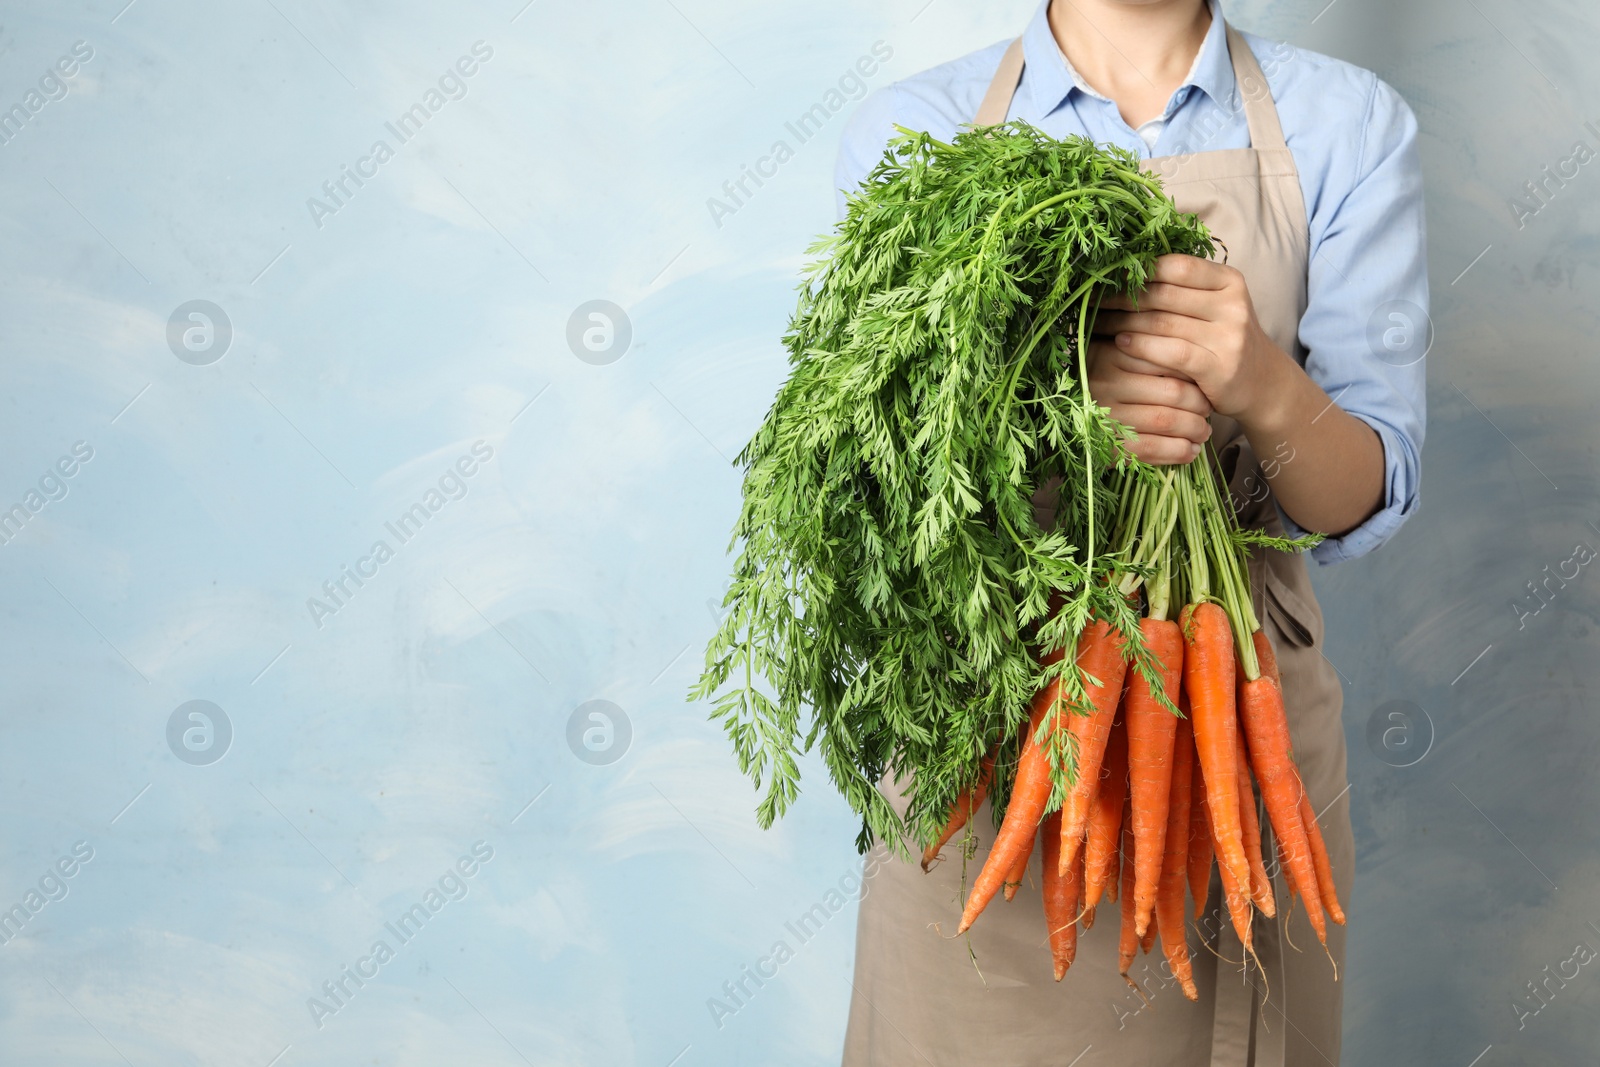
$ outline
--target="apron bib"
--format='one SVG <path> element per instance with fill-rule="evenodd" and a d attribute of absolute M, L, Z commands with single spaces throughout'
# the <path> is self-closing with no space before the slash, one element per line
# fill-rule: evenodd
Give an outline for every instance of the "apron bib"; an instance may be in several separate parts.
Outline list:
<path fill-rule="evenodd" d="M 1255 947 L 1267 975 L 1242 970 L 1243 949 L 1224 914 L 1215 869 L 1206 910 L 1188 934 L 1199 1003 L 1185 1001 L 1158 948 L 1137 958 L 1129 975 L 1140 982 L 1148 1004 L 1124 984 L 1117 967 L 1118 906 L 1102 904 L 1095 929 L 1080 933 L 1076 961 L 1059 986 L 1053 979 L 1041 905 L 1037 853 L 1015 902 L 997 896 L 965 939 L 953 937 L 963 898 L 994 837 L 988 804 L 971 819 L 979 848 L 965 873 L 954 842 L 930 874 L 877 850 L 876 871 L 863 890 L 858 923 L 855 971 L 843 1062 L 846 1067 L 968 1067 L 1086 1067 L 1156 1063 L 1165 1067 L 1305 1067 L 1339 1063 L 1342 989 L 1299 906 L 1285 925 L 1288 897 L 1283 873 L 1274 873 L 1278 919 L 1254 918 Z M 1246 41 L 1229 26 L 1228 47 L 1250 133 L 1251 148 L 1152 158 L 1142 168 L 1158 176 L 1181 211 L 1196 213 L 1227 248 L 1227 261 L 1245 275 L 1260 322 L 1273 341 L 1304 364 L 1297 331 L 1307 301 L 1308 231 L 1301 186 L 1265 79 Z M 1339 678 L 1320 650 L 1324 624 L 1302 556 L 1256 549 L 1249 564 L 1256 611 L 1277 653 L 1296 759 L 1325 837 L 1341 902 L 1350 914 L 1355 851 L 1349 816 Z M 1233 419 L 1213 417 L 1214 439 L 1243 524 L 1283 534 L 1262 465 Z M 1008 47 L 974 121 L 979 126 L 1004 122 L 1023 69 L 1021 39 Z M 1328 949 L 1343 970 L 1345 930 L 1328 923 Z M 1276 870 L 1269 824 L 1261 814 L 1267 868 Z"/>

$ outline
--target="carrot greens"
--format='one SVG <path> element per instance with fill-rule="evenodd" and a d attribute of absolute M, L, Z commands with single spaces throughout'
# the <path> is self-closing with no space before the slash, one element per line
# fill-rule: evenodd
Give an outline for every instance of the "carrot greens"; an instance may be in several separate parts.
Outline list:
<path fill-rule="evenodd" d="M 1046 664 L 1046 653 L 1074 648 L 1092 618 L 1129 635 L 1125 654 L 1141 675 L 1160 679 L 1141 640 L 1137 606 L 1118 591 L 1130 559 L 1113 537 L 1123 478 L 1159 490 L 1162 478 L 1121 447 L 1128 431 L 1087 396 L 1087 334 L 1102 295 L 1141 291 L 1157 257 L 1166 253 L 1211 254 L 1212 239 L 1197 218 L 1180 213 L 1132 153 L 1079 138 L 1056 140 L 1021 122 L 960 133 L 948 142 L 902 128 L 832 234 L 819 241 L 786 336 L 791 374 L 737 462 L 744 470 L 744 502 L 733 532 L 737 557 L 724 615 L 691 698 L 709 699 L 745 771 L 762 791 L 758 818 L 770 825 L 799 795 L 799 754 L 815 748 L 863 825 L 857 845 L 934 841 L 987 753 L 1000 746 L 999 767 L 1014 767 L 1033 695 L 1059 676 L 1061 696 L 1047 726 L 1054 786 L 1050 808 L 1058 807 L 1075 776 L 1065 717 L 1086 711 L 1086 677 L 1070 660 Z M 901 781 L 910 804 L 903 819 L 880 786 L 886 774 Z M 991 791 L 1003 803 L 1011 776 L 997 774 Z"/>
<path fill-rule="evenodd" d="M 1151 468 L 1124 448 L 1130 434 L 1088 395 L 1088 340 L 1100 302 L 1112 292 L 1137 297 L 1162 254 L 1210 255 L 1213 239 L 1196 217 L 1180 213 L 1132 153 L 1015 124 L 964 131 L 948 142 L 902 128 L 832 234 L 818 242 L 786 335 L 790 374 L 740 457 L 744 499 L 733 531 L 734 575 L 692 699 L 707 699 L 759 793 L 758 820 L 770 826 L 798 797 L 801 755 L 815 750 L 860 820 L 859 849 L 881 840 L 903 856 L 914 846 L 927 872 L 958 833 L 970 858 L 977 810 L 987 801 L 997 833 L 966 893 L 957 930 L 968 931 L 1000 891 L 1013 897 L 1037 843 L 1044 858 L 1041 893 L 1054 978 L 1062 980 L 1099 900 L 1121 892 L 1121 969 L 1156 938 L 1192 1000 L 1184 891 L 1203 904 L 1216 862 L 1232 924 L 1250 953 L 1254 909 L 1277 910 L 1264 859 L 1265 824 L 1321 941 L 1326 918 L 1342 923 L 1329 857 L 1291 750 L 1289 700 L 1251 596 L 1249 557 L 1312 546 L 1240 526 L 1216 451 L 1182 467 Z"/>

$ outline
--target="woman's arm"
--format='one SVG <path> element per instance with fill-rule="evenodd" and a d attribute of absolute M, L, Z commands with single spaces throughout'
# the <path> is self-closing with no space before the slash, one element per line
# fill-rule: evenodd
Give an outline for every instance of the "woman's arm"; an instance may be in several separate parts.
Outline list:
<path fill-rule="evenodd" d="M 1136 312 L 1125 297 L 1108 298 L 1095 327 L 1115 340 L 1094 342 L 1091 393 L 1140 435 L 1132 449 L 1140 458 L 1159 463 L 1183 462 L 1193 457 L 1210 432 L 1203 419 L 1212 410 L 1237 419 L 1259 457 L 1293 456 L 1274 465 L 1272 488 L 1284 512 L 1302 528 L 1335 536 L 1359 526 L 1384 505 L 1385 459 L 1381 438 L 1368 424 L 1344 411 L 1261 329 L 1242 274 L 1232 267 L 1194 257 L 1174 255 L 1160 259 Z"/>
<path fill-rule="evenodd" d="M 1311 67 L 1284 68 L 1281 111 L 1293 146 L 1295 129 L 1322 123 L 1297 149 L 1308 210 L 1307 303 L 1297 328 L 1306 363 L 1263 338 L 1241 275 L 1217 264 L 1175 257 L 1163 266 L 1137 317 L 1127 301 L 1113 301 L 1097 326 L 1109 336 L 1092 342 L 1091 393 L 1142 435 L 1134 451 L 1153 462 L 1185 462 L 1209 434 L 1203 419 L 1213 408 L 1238 417 L 1272 479 L 1276 500 L 1291 535 L 1307 529 L 1331 535 L 1310 554 L 1322 563 L 1357 557 L 1387 540 L 1416 508 L 1425 415 L 1424 358 L 1433 336 L 1425 314 L 1428 301 L 1423 194 L 1416 119 L 1396 92 L 1371 74 L 1362 74 L 1359 103 L 1353 82 L 1325 103 L 1327 114 L 1307 109 Z M 1114 342 L 1117 333 L 1131 334 L 1128 348 Z M 1416 324 L 1400 335 L 1401 319 Z"/>

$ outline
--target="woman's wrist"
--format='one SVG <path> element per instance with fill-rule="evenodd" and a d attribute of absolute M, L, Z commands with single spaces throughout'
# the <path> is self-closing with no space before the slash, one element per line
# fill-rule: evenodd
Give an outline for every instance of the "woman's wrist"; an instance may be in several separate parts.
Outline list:
<path fill-rule="evenodd" d="M 1278 442 L 1290 436 L 1295 426 L 1309 417 L 1304 412 L 1313 393 L 1320 396 L 1322 392 L 1294 359 L 1268 339 L 1263 338 L 1260 358 L 1256 361 L 1246 407 L 1232 415 L 1251 440 Z"/>
<path fill-rule="evenodd" d="M 1343 411 L 1291 356 L 1274 346 L 1253 377 L 1249 407 L 1234 416 L 1258 457 L 1275 457 L 1265 472 L 1281 507 L 1303 529 L 1338 537 L 1359 525 L 1383 505 L 1385 458 L 1381 440 L 1370 425 Z"/>

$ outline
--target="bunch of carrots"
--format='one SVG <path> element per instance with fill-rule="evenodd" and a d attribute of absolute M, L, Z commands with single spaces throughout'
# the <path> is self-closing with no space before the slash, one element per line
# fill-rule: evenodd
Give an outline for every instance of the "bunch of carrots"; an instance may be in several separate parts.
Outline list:
<path fill-rule="evenodd" d="M 1125 978 L 1139 948 L 1149 952 L 1158 933 L 1169 965 L 1189 1000 L 1198 999 L 1186 939 L 1188 889 L 1195 919 L 1203 910 L 1215 861 L 1229 917 L 1245 949 L 1253 955 L 1251 923 L 1255 910 L 1274 918 L 1277 907 L 1264 858 L 1255 789 L 1259 792 L 1291 894 L 1301 897 L 1313 930 L 1326 948 L 1326 920 L 1344 924 L 1323 839 L 1293 757 L 1283 695 L 1272 647 L 1253 611 L 1245 553 L 1252 544 L 1278 544 L 1238 528 L 1208 462 L 1163 470 L 1157 484 L 1130 478 L 1122 488 L 1115 538 L 1124 562 L 1119 593 L 1141 604 L 1140 632 L 1158 670 L 1129 670 L 1125 635 L 1100 619 L 1092 620 L 1078 638 L 1075 663 L 1083 697 L 1068 701 L 1060 675 L 1037 692 L 1014 767 L 996 768 L 996 749 L 982 762 L 978 777 L 954 802 L 943 831 L 922 855 L 925 871 L 981 805 L 997 769 L 1012 775 L 1005 817 L 962 911 L 959 931 L 968 930 L 998 893 L 1014 896 L 1037 842 L 1043 861 L 1043 903 L 1055 978 L 1059 982 L 1074 960 L 1079 927 L 1088 929 L 1101 902 L 1120 902 L 1120 970 Z"/>

